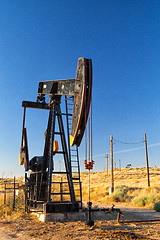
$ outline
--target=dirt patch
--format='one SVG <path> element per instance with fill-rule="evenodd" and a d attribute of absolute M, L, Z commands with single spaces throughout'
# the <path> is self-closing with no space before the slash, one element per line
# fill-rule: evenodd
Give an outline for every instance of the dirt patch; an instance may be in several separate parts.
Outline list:
<path fill-rule="evenodd" d="M 49 240 L 50 239 L 60 240 L 64 239 L 68 240 L 73 239 L 120 239 L 147 239 L 147 236 L 143 236 L 143 234 L 138 234 L 133 232 L 132 233 L 133 229 L 127 226 L 117 226 L 116 222 L 111 221 L 107 222 L 96 221 L 94 227 L 90 228 L 87 227 L 84 222 L 79 222 L 81 221 L 76 222 L 58 223 L 42 223 L 35 221 L 37 220 L 32 220 L 29 222 L 25 220 L 14 220 L 9 224 L 4 223 L 6 222 L 1 222 L 0 227 L 0 232 L 3 231 L 3 239 L 41 239 Z M 1 229 L 1 223 L 4 227 L 5 224 L 5 229 L 3 226 Z M 126 232 L 129 230 L 131 232 Z M 6 236 L 4 236 L 5 232 Z"/>
<path fill-rule="evenodd" d="M 125 232 L 123 231 L 118 231 L 120 232 L 106 233 L 108 232 L 104 233 L 99 233 L 100 236 L 102 236 L 106 237 L 110 239 L 129 239 L 127 240 L 136 239 L 146 239 L 146 236 L 145 238 L 137 234 Z"/>
<path fill-rule="evenodd" d="M 160 239 L 160 222 L 148 223 L 130 223 L 120 224 L 116 221 L 117 215 L 114 213 L 110 214 L 107 214 L 102 217 L 99 214 L 97 220 L 95 215 L 94 217 L 95 221 L 95 225 L 90 228 L 86 226 L 84 221 L 77 221 L 73 222 L 69 221 L 63 222 L 53 222 L 43 223 L 38 221 L 36 217 L 30 215 L 27 217 L 19 219 L 0 219 L 0 239 L 7 240 L 14 239 L 18 240 L 22 239 L 25 240 L 29 239 L 60 240 L 66 240 L 75 239 L 79 240 L 94 239 L 117 239 L 121 240 L 140 239 L 150 239 L 155 240 Z M 124 215 L 123 219 L 130 220 L 151 218 L 153 219 L 155 213 L 157 219 L 159 215 L 155 212 L 138 208 L 133 210 L 129 208 L 124 207 L 123 209 Z"/>

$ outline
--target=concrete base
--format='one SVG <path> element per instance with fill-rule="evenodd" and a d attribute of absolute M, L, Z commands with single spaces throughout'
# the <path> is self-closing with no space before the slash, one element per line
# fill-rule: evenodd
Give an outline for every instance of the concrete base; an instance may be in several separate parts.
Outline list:
<path fill-rule="evenodd" d="M 79 212 L 75 212 L 59 213 L 47 213 L 37 212 L 33 212 L 31 213 L 37 217 L 39 221 L 44 222 L 50 222 L 48 221 L 57 222 L 61 222 L 78 221 L 86 221 L 88 218 L 88 214 L 87 210 L 86 212 L 80 210 Z M 104 212 L 98 212 L 96 211 L 91 213 L 91 219 L 94 220 L 116 220 L 117 218 L 117 212 L 106 213 Z"/>
<path fill-rule="evenodd" d="M 61 213 L 34 213 L 36 212 L 32 213 L 32 214 L 37 216 L 38 220 L 43 222 L 56 221 L 62 222 L 67 221 L 78 221 L 80 220 L 85 221 L 86 219 L 86 215 L 85 213 L 80 211 L 81 212 L 77 212 Z"/>

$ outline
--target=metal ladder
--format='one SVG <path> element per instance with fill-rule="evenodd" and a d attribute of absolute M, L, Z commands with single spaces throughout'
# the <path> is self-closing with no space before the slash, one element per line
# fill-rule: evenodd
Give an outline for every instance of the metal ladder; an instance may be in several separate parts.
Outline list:
<path fill-rule="evenodd" d="M 62 154 L 64 157 L 65 166 L 66 172 L 64 172 L 66 174 L 68 182 L 69 192 L 65 193 L 63 192 L 53 193 L 52 191 L 50 195 L 61 195 L 62 198 L 62 195 L 70 195 L 73 206 L 75 203 L 75 196 L 73 183 L 72 176 L 72 171 L 70 163 L 70 160 L 67 151 L 67 143 L 65 137 L 64 128 L 63 123 L 61 110 L 60 105 L 60 103 L 56 103 L 55 105 L 56 109 L 56 114 L 55 114 L 57 118 L 59 127 L 59 131 L 58 132 L 54 130 L 54 135 L 60 135 L 62 147 L 62 151 L 59 151 L 55 153 L 58 154 Z M 53 171 L 52 174 L 56 174 L 57 173 Z M 51 179 L 51 183 L 56 184 L 52 181 Z M 63 172 L 58 172 L 57 172 L 59 174 Z"/>
<path fill-rule="evenodd" d="M 79 158 L 78 147 L 76 146 L 71 147 L 70 144 L 71 125 L 72 121 L 73 103 L 73 97 L 71 97 L 65 96 L 66 115 L 67 127 L 68 146 L 69 159 L 70 161 L 72 173 L 72 179 L 74 187 L 75 193 L 76 201 L 79 202 L 79 207 L 82 208 L 82 190 L 80 176 L 80 169 Z"/>

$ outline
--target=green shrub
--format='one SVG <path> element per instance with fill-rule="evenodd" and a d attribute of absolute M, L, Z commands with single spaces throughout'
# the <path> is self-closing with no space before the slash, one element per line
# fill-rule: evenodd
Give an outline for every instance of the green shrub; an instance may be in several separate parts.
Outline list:
<path fill-rule="evenodd" d="M 114 192 L 109 196 L 116 202 L 122 202 L 129 198 L 129 196 L 127 194 L 128 189 L 129 189 L 128 187 L 124 185 L 119 185 L 121 186 L 116 186 Z"/>
<path fill-rule="evenodd" d="M 0 205 L 0 216 L 1 218 L 4 214 L 5 209 L 4 211 L 4 205 Z"/>
<path fill-rule="evenodd" d="M 145 206 L 147 201 L 147 197 L 142 195 L 138 196 L 137 196 L 132 199 L 132 205 L 137 205 L 135 206 L 144 207 Z"/>
<path fill-rule="evenodd" d="M 22 201 L 20 196 L 15 196 L 15 210 L 20 210 L 22 207 Z M 9 204 L 9 208 L 13 209 L 11 208 L 13 208 L 14 199 L 13 195 L 12 197 L 10 197 L 8 202 Z"/>
<path fill-rule="evenodd" d="M 160 195 L 158 194 L 156 194 L 152 192 L 150 193 L 146 193 L 145 195 L 145 193 L 135 197 L 132 200 L 132 205 L 135 205 L 141 207 L 149 206 L 155 203 L 155 202 L 160 200 Z"/>
<path fill-rule="evenodd" d="M 13 205 L 14 199 L 13 195 L 11 196 L 9 196 L 6 206 L 5 204 L 1 204 L 0 207 L 0 217 L 5 217 L 14 215 L 21 214 L 22 211 L 23 213 L 22 208 L 23 202 L 24 202 L 21 195 L 17 196 L 15 196 L 15 208 L 13 212 Z"/>
<path fill-rule="evenodd" d="M 160 202 L 158 202 L 154 204 L 154 209 L 156 212 L 160 212 Z"/>

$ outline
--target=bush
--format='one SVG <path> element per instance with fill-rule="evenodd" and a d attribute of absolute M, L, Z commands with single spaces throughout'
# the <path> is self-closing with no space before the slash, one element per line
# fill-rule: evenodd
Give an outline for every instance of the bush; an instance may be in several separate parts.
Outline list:
<path fill-rule="evenodd" d="M 116 185 L 115 190 L 110 196 L 115 202 L 122 202 L 129 198 L 129 196 L 127 194 L 128 189 L 129 189 L 128 187 L 124 185 L 119 185 L 121 186 L 117 186 Z"/>
<path fill-rule="evenodd" d="M 160 212 L 160 202 L 158 202 L 154 204 L 154 209 L 156 212 Z"/>
<path fill-rule="evenodd" d="M 143 195 L 139 195 L 141 196 L 137 196 L 132 199 L 132 205 L 135 205 L 140 207 L 144 207 L 145 206 L 147 201 L 147 197 Z"/>
<path fill-rule="evenodd" d="M 9 206 L 1 205 L 0 206 L 0 217 L 7 217 L 7 216 L 12 214 L 12 210 Z"/>
<path fill-rule="evenodd" d="M 155 202 L 160 200 L 160 195 L 158 194 L 156 194 L 152 192 L 150 193 L 145 193 L 138 196 L 134 197 L 132 201 L 132 205 L 135 205 L 140 207 L 151 206 L 155 203 Z"/>
<path fill-rule="evenodd" d="M 15 209 L 13 210 L 18 211 L 22 209 L 22 205 L 23 203 L 21 197 L 22 196 L 15 196 Z M 8 205 L 11 210 L 12 209 L 13 209 L 14 198 L 12 195 L 10 198 L 9 196 Z"/>
<path fill-rule="evenodd" d="M 20 215 L 23 211 L 22 210 L 22 206 L 23 202 L 22 200 L 22 196 L 15 196 L 15 208 L 13 212 L 13 204 L 14 200 L 13 196 L 9 196 L 8 200 L 6 205 L 2 204 L 0 206 L 0 217 L 4 217 L 11 216 L 15 215 L 16 216 Z"/>
<path fill-rule="evenodd" d="M 3 205 L 0 205 L 0 217 L 3 217 L 5 210 Z"/>

